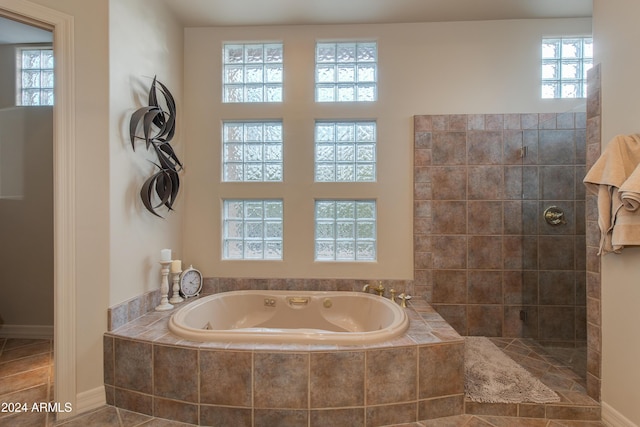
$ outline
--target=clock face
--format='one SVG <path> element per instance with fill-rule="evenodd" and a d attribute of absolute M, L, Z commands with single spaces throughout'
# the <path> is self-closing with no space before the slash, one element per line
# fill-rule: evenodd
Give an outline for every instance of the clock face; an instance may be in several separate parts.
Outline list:
<path fill-rule="evenodd" d="M 202 284 L 202 276 L 200 272 L 194 269 L 187 269 L 183 274 L 181 278 L 181 291 L 184 296 L 189 297 L 197 295 L 200 292 Z"/>

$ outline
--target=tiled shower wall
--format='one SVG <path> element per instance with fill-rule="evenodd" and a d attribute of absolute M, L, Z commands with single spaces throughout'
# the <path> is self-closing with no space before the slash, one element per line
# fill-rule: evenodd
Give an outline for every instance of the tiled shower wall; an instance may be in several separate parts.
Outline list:
<path fill-rule="evenodd" d="M 559 114 L 415 115 L 414 190 L 414 245 L 415 293 L 424 296 L 461 335 L 474 335 L 536 338 L 543 342 L 568 346 L 583 345 L 586 340 L 585 221 L 585 194 L 582 181 L 585 171 L 586 112 L 570 112 Z M 543 220 L 543 211 L 550 206 L 557 206 L 565 212 L 566 223 L 552 227 Z"/>
<path fill-rule="evenodd" d="M 602 340 L 601 323 L 601 280 L 600 259 L 598 255 L 600 231 L 597 222 L 598 217 L 597 206 L 597 196 L 587 193 L 586 200 L 586 247 L 587 322 L 587 392 L 590 397 L 600 401 Z M 601 92 L 600 65 L 598 64 L 588 71 L 587 124 L 587 137 L 586 162 L 587 170 L 592 166 L 601 154 Z"/>

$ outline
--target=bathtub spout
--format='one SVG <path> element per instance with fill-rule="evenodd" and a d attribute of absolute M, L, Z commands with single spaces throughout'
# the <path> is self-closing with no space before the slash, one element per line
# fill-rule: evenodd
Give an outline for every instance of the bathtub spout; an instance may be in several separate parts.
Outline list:
<path fill-rule="evenodd" d="M 370 285 L 369 284 L 365 284 L 362 289 L 362 292 L 368 292 L 370 287 Z"/>
<path fill-rule="evenodd" d="M 379 296 L 384 296 L 384 293 L 385 289 L 381 282 L 380 281 L 377 287 L 373 289 Z"/>

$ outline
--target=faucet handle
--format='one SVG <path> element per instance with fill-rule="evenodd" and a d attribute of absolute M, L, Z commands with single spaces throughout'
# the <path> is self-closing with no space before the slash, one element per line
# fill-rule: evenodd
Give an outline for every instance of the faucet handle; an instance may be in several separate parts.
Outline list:
<path fill-rule="evenodd" d="M 401 307 L 406 308 L 407 306 L 407 301 L 411 300 L 412 296 L 404 293 L 401 293 L 398 297 L 401 301 Z"/>
<path fill-rule="evenodd" d="M 390 297 L 389 297 L 392 302 L 395 302 L 396 296 L 396 290 L 393 288 L 391 288 L 390 291 Z"/>

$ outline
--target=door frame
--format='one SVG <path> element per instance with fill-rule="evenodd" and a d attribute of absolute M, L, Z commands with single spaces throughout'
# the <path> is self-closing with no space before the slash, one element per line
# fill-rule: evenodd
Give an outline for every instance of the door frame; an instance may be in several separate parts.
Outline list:
<path fill-rule="evenodd" d="M 75 119 L 74 60 L 74 25 L 73 16 L 24 0 L 0 0 L 0 15 L 53 31 L 53 46 L 55 57 L 55 79 L 53 115 L 53 170 L 54 282 L 54 363 L 55 369 L 54 400 L 63 404 L 69 403 L 75 412 L 77 400 L 76 381 L 76 293 L 75 202 L 76 198 L 75 179 Z M 59 412 L 56 417 L 63 420 L 74 413 Z"/>

